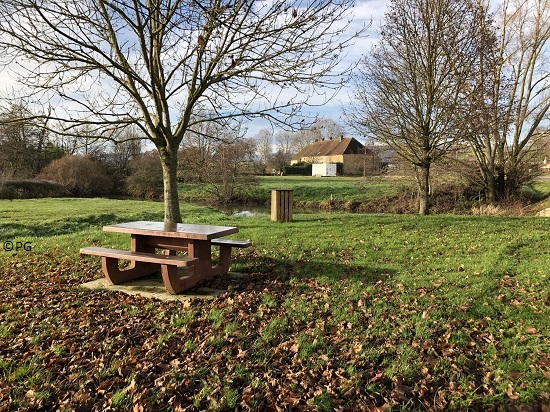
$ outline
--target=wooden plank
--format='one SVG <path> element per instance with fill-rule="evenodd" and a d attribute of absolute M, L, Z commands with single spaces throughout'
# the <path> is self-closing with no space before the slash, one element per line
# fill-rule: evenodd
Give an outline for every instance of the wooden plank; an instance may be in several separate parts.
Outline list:
<path fill-rule="evenodd" d="M 167 224 L 162 222 L 142 221 L 137 221 L 111 225 L 103 226 L 103 231 L 125 233 L 137 235 L 158 236 L 169 238 L 178 238 L 187 239 L 206 240 L 231 234 L 238 233 L 238 227 L 233 227 L 209 225 L 187 224 L 177 223 L 179 224 Z"/>
<path fill-rule="evenodd" d="M 252 245 L 251 241 L 236 240 L 230 239 L 212 239 L 211 243 L 215 246 L 228 246 L 240 248 L 244 248 L 248 247 Z"/>
<path fill-rule="evenodd" d="M 271 191 L 271 221 L 281 221 L 288 222 L 292 220 L 292 215 L 293 191 L 291 190 L 276 189 Z"/>
<path fill-rule="evenodd" d="M 186 266 L 195 264 L 199 260 L 196 258 L 185 256 L 165 255 L 150 253 L 136 252 L 99 247 L 86 247 L 80 249 L 80 253 L 110 258 L 126 259 L 127 260 L 161 264 L 166 264 L 178 266 Z"/>

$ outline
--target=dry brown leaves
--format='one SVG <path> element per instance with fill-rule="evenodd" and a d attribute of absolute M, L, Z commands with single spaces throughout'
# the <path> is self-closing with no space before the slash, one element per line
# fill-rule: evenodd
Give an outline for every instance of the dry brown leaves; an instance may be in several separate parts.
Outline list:
<path fill-rule="evenodd" d="M 289 283 L 291 268 L 272 267 L 271 272 L 255 273 L 242 280 L 215 279 L 209 286 L 232 290 L 213 301 L 161 302 L 113 292 L 82 290 L 79 285 L 98 276 L 98 263 L 82 259 L 63 260 L 56 256 L 37 254 L 23 260 L 16 256 L 3 261 L 0 282 L 0 386 L 0 410 L 66 410 L 89 411 L 112 410 L 152 411 L 235 410 L 302 410 L 383 411 L 393 407 L 415 410 L 442 410 L 454 408 L 448 399 L 467 396 L 460 385 L 437 376 L 436 368 L 443 358 L 462 376 L 469 376 L 473 392 L 490 395 L 492 377 L 469 355 L 494 340 L 482 324 L 467 325 L 471 330 L 471 344 L 461 349 L 466 362 L 456 363 L 458 347 L 449 342 L 449 329 L 457 330 L 456 324 L 433 331 L 433 337 L 423 342 L 410 341 L 422 365 L 412 378 L 390 377 L 385 364 L 400 343 L 395 335 L 371 341 L 353 333 L 354 322 L 335 322 L 330 303 L 330 288 L 311 279 L 305 289 Z M 349 303 L 350 310 L 359 312 L 359 321 L 367 325 L 375 319 L 368 309 L 375 299 L 391 300 L 396 290 L 381 283 L 378 296 L 364 296 Z M 308 299 L 315 313 L 294 316 L 300 308 L 292 300 Z M 398 331 L 401 320 L 396 312 L 381 315 L 381 321 L 391 323 Z M 382 348 L 379 360 L 364 356 L 367 344 Z M 280 333 L 269 333 L 274 318 L 282 321 Z M 517 399 L 517 391 L 511 386 L 505 391 L 511 402 Z M 271 304 L 264 303 L 266 294 L 271 298 Z M 543 401 L 532 410 L 542 410 Z"/>

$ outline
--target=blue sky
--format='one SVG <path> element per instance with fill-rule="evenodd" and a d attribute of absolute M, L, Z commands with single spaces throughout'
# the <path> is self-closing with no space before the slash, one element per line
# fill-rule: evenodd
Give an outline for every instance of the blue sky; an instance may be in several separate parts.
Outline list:
<path fill-rule="evenodd" d="M 387 0 L 356 0 L 353 16 L 353 21 L 349 28 L 353 32 L 358 27 L 362 27 L 365 23 L 372 22 L 366 37 L 357 39 L 354 45 L 348 48 L 345 63 L 352 64 L 358 61 L 362 55 L 366 54 L 371 47 L 376 41 L 377 33 L 382 21 L 386 10 Z M 304 112 L 308 111 L 309 117 L 324 117 L 339 121 L 341 116 L 341 108 L 349 99 L 351 92 L 350 88 L 343 88 L 339 92 L 330 102 L 322 106 L 318 106 L 314 108 L 304 108 Z M 14 86 L 13 79 L 5 68 L 0 68 L 0 88 L 1 92 L 10 95 L 10 89 Z M 271 126 L 267 121 L 260 119 L 249 123 L 247 136 L 253 136 L 259 129 Z"/>
<path fill-rule="evenodd" d="M 356 2 L 354 10 L 353 23 L 350 27 L 351 30 L 368 22 L 372 21 L 366 37 L 357 40 L 354 45 L 347 50 L 347 54 L 346 63 L 352 64 L 358 61 L 362 55 L 366 55 L 377 39 L 377 33 L 383 21 L 384 15 L 387 9 L 388 0 L 360 0 Z M 349 97 L 351 93 L 351 89 L 347 87 L 340 90 L 338 94 L 328 103 L 322 106 L 311 108 L 304 108 L 304 112 L 308 112 L 309 116 L 330 118 L 338 122 L 343 124 L 341 109 L 342 105 L 349 101 Z M 271 129 L 269 122 L 265 120 L 258 119 L 249 123 L 248 128 L 247 136 L 252 136 L 263 128 Z"/>

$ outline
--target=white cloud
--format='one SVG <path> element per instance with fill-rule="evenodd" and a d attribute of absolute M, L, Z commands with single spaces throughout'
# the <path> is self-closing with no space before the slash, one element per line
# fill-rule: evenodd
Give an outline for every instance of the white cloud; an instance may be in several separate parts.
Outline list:
<path fill-rule="evenodd" d="M 388 0 L 363 0 L 357 2 L 353 11 L 353 20 L 349 27 L 349 32 L 352 33 L 363 27 L 364 24 L 371 24 L 366 34 L 366 36 L 355 40 L 355 44 L 351 46 L 346 50 L 347 55 L 342 65 L 348 65 L 353 64 L 359 61 L 361 57 L 365 55 L 377 41 L 378 34 L 387 9 Z M 352 90 L 348 87 L 344 87 L 339 92 L 332 100 L 322 106 L 314 107 L 303 107 L 303 115 L 313 117 L 317 116 L 322 117 L 331 118 L 336 121 L 341 121 L 341 107 L 348 102 Z M 266 120 L 260 119 L 250 122 L 247 135 L 252 136 L 261 129 L 270 126 Z M 313 97 L 310 102 L 313 104 L 318 104 L 322 101 L 320 97 Z"/>

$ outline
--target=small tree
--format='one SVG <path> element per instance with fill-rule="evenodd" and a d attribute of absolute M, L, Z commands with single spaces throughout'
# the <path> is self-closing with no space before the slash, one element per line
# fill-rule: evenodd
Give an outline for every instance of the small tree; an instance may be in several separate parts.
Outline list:
<path fill-rule="evenodd" d="M 272 154 L 270 162 L 273 165 L 275 172 L 279 173 L 283 173 L 284 170 L 287 165 L 289 165 L 292 157 L 292 155 L 279 149 L 278 151 L 273 154 Z"/>
<path fill-rule="evenodd" d="M 230 203 L 237 197 L 240 191 L 255 183 L 254 175 L 261 171 L 255 156 L 257 148 L 255 139 L 241 139 L 238 124 L 232 130 L 221 128 L 215 124 L 204 124 L 202 132 L 208 132 L 211 136 L 215 136 L 216 140 L 205 138 L 203 133 L 189 133 L 186 137 L 186 147 L 180 154 L 181 167 L 180 175 L 184 181 L 204 183 L 206 190 L 215 195 L 217 203 Z"/>
<path fill-rule="evenodd" d="M 234 201 L 242 190 L 256 184 L 255 176 L 257 172 L 257 164 L 254 159 L 254 155 L 256 150 L 256 146 L 253 140 L 248 139 L 229 143 L 220 143 L 216 147 L 212 157 L 212 167 L 208 182 L 208 190 L 216 196 L 218 202 L 226 204 Z"/>
<path fill-rule="evenodd" d="M 185 135 L 182 149 L 178 156 L 178 173 L 181 181 L 204 183 L 210 180 L 213 153 L 217 144 L 222 141 L 231 141 L 233 140 L 223 127 L 214 122 L 198 124 L 194 130 L 189 130 Z M 238 131 L 241 125 L 234 125 Z"/>

